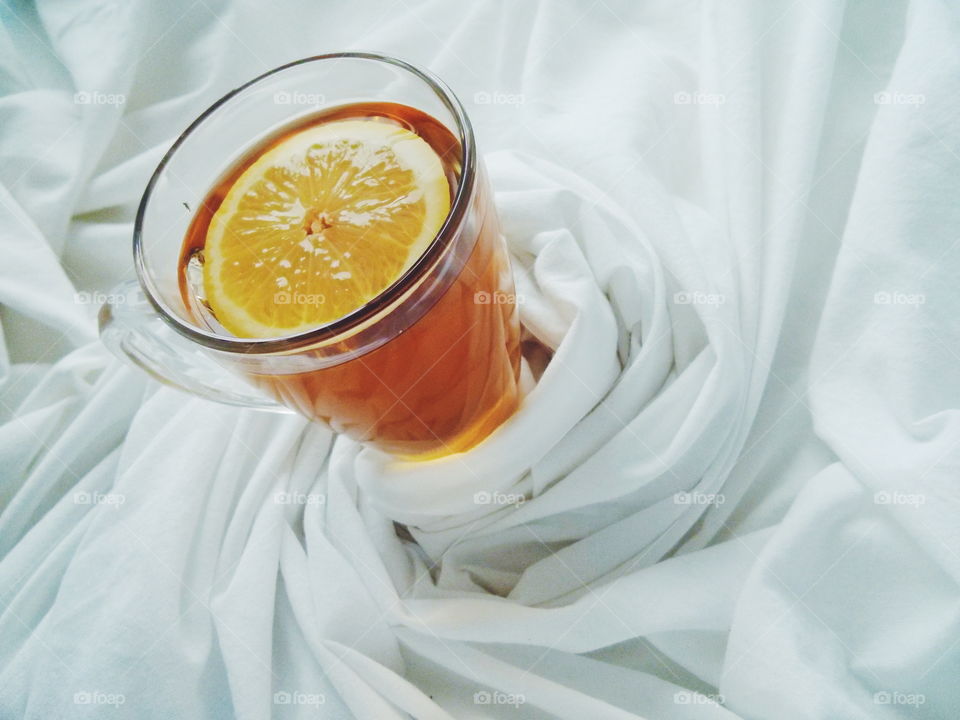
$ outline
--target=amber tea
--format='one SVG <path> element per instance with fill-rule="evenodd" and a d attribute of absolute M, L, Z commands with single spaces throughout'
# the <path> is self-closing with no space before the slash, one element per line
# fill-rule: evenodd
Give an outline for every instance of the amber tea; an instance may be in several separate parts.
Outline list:
<path fill-rule="evenodd" d="M 509 260 L 485 178 L 479 170 L 470 221 L 454 228 L 450 215 L 463 174 L 460 142 L 441 122 L 415 108 L 393 103 L 358 103 L 328 109 L 295 121 L 255 145 L 218 180 L 196 212 L 184 241 L 178 274 L 183 302 L 198 323 L 222 335 L 244 338 L 290 337 L 359 319 L 351 331 L 336 335 L 338 361 L 301 372 L 245 372 L 250 379 L 281 402 L 352 437 L 405 456 L 425 458 L 466 450 L 480 441 L 513 412 L 518 405 L 519 324 Z M 439 296 L 417 303 L 418 282 L 428 264 L 447 254 L 445 273 L 433 272 L 446 286 Z M 359 343 L 360 332 L 375 323 L 382 327 L 380 343 Z"/>

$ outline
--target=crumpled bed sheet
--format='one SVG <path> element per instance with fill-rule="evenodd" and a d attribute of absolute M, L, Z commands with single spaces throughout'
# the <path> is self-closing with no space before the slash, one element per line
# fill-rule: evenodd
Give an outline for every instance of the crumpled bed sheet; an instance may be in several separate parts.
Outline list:
<path fill-rule="evenodd" d="M 0 451 L 0 718 L 448 718 L 855 719 L 960 718 L 960 321 L 960 11 L 947 1 L 558 2 L 166 2 L 0 3 L 0 297 L 3 328 Z M 428 67 L 452 84 L 474 121 L 513 256 L 527 347 L 524 406 L 500 431 L 469 453 L 425 464 L 402 463 L 298 418 L 218 406 L 158 386 L 111 358 L 95 340 L 95 307 L 130 270 L 132 215 L 151 170 L 176 135 L 214 99 L 248 78 L 291 59 L 345 48 L 382 50 Z"/>

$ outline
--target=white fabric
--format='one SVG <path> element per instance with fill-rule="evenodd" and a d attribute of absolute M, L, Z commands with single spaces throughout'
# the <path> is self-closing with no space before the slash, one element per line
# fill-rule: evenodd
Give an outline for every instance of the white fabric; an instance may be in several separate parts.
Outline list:
<path fill-rule="evenodd" d="M 960 239 L 960 12 L 949 0 L 560 2 L 168 3 L 42 0 L 34 7 L 0 3 L 0 297 L 4 335 L 0 444 L 0 716 L 36 718 L 776 718 L 960 718 L 960 448 Z M 484 151 L 515 261 L 525 327 L 555 353 L 548 365 L 530 343 L 530 391 L 518 415 L 475 451 L 425 465 L 399 463 L 301 420 L 219 406 L 159 388 L 107 356 L 94 340 L 95 299 L 130 271 L 131 222 L 142 188 L 166 146 L 206 105 L 240 82 L 293 58 L 344 48 L 382 50 L 432 68 L 466 101 Z M 394 520 L 409 525 L 416 544 L 397 537 Z"/>

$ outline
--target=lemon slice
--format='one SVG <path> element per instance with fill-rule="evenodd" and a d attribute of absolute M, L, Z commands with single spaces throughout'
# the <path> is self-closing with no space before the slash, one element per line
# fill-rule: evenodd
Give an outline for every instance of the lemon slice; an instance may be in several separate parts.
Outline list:
<path fill-rule="evenodd" d="M 363 306 L 396 280 L 427 250 L 450 210 L 450 188 L 440 158 L 425 140 L 407 129 L 389 123 L 367 120 L 343 120 L 314 126 L 286 138 L 256 159 L 231 186 L 210 222 L 205 239 L 203 279 L 208 303 L 221 325 L 239 337 L 274 337 L 302 332 L 337 319 Z"/>

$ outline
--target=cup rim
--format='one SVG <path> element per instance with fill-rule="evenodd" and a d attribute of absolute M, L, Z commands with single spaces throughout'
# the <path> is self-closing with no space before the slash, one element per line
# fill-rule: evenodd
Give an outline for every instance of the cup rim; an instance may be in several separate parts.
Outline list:
<path fill-rule="evenodd" d="M 468 210 L 476 179 L 476 150 L 473 130 L 462 103 L 448 86 L 434 74 L 396 57 L 374 52 L 345 51 L 311 56 L 287 63 L 259 75 L 222 96 L 199 115 L 180 135 L 164 155 L 151 176 L 143 193 L 135 219 L 133 235 L 134 264 L 140 284 L 147 298 L 162 320 L 183 336 L 209 348 L 233 353 L 266 354 L 290 351 L 332 340 L 365 324 L 397 300 L 432 267 L 451 243 Z M 461 149 L 461 172 L 451 208 L 442 226 L 429 246 L 411 266 L 393 283 L 364 305 L 338 319 L 301 333 L 271 338 L 243 338 L 220 335 L 190 324 L 182 319 L 163 302 L 148 270 L 144 252 L 143 225 L 147 206 L 160 176 L 179 148 L 195 131 L 233 98 L 264 80 L 289 69 L 310 63 L 348 58 L 382 62 L 401 68 L 422 80 L 434 93 L 453 116 Z"/>

